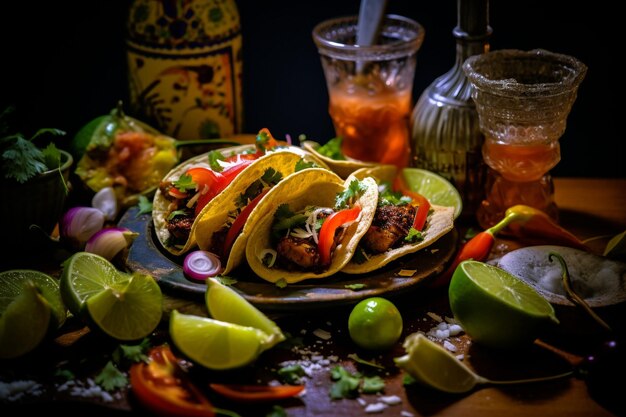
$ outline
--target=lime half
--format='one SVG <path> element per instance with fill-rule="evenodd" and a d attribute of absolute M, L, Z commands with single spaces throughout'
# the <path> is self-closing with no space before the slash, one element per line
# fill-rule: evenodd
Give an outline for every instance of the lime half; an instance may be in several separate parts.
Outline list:
<path fill-rule="evenodd" d="M 153 331 L 160 321 L 162 314 L 162 295 L 158 285 L 151 276 L 139 274 L 131 275 L 119 272 L 110 262 L 101 256 L 85 252 L 77 252 L 66 262 L 61 278 L 61 293 L 72 313 L 90 319 L 105 333 L 119 340 L 135 340 L 145 337 Z"/>
<path fill-rule="evenodd" d="M 267 337 L 265 333 L 257 329 L 197 316 L 181 314 L 174 310 L 170 318 L 170 335 L 175 346 L 188 357 L 195 362 L 207 368 L 215 370 L 223 370 L 241 367 L 249 364 L 256 360 L 262 350 Z"/>
<path fill-rule="evenodd" d="M 487 380 L 477 375 L 442 347 L 436 343 L 429 340 L 422 333 L 414 333 L 406 337 L 403 345 L 407 354 L 398 358 L 394 358 L 396 365 L 404 370 L 416 379 L 420 384 L 442 391 L 450 393 L 463 393 L 471 390 L 479 383 L 486 383 Z"/>
<path fill-rule="evenodd" d="M 210 277 L 207 281 L 206 302 L 209 313 L 215 320 L 222 321 L 248 327 L 252 327 L 260 330 L 267 335 L 267 339 L 264 343 L 263 349 L 268 349 L 280 342 L 286 339 L 280 328 L 262 312 L 252 305 L 233 289 L 227 286 L 222 284 L 217 280 Z"/>
<path fill-rule="evenodd" d="M 464 261 L 456 268 L 449 286 L 449 296 L 450 306 L 455 317 L 474 341 L 494 348 L 506 348 L 517 347 L 534 341 L 546 325 L 551 322 L 558 323 L 554 310 L 550 303 L 531 287 L 516 277 L 501 269 L 478 261 Z"/>
<path fill-rule="evenodd" d="M 433 204 L 442 206 L 455 207 L 454 217 L 455 219 L 459 216 L 462 210 L 462 200 L 459 193 L 452 183 L 443 177 L 430 171 L 416 168 L 404 168 L 403 175 L 407 186 L 412 190 L 424 196 Z"/>

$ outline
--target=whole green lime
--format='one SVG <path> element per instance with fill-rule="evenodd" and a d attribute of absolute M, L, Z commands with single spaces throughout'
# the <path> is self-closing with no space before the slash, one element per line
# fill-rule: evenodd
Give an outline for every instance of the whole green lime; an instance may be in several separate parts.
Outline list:
<path fill-rule="evenodd" d="M 349 317 L 348 323 L 349 333 L 353 341 L 359 346 L 366 349 L 375 350 L 383 350 L 388 349 L 396 343 L 401 335 L 403 327 L 403 322 L 401 314 L 395 305 L 388 300 L 380 297 L 372 297 L 361 301 L 354 307 Z"/>

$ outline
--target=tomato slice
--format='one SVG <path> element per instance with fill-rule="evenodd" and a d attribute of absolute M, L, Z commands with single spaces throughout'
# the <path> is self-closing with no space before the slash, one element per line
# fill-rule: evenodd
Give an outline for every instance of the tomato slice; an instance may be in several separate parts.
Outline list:
<path fill-rule="evenodd" d="M 419 231 L 423 230 L 431 206 L 427 198 L 416 192 L 410 190 L 404 181 L 401 173 L 395 177 L 393 190 L 399 191 L 403 194 L 412 198 L 418 205 L 417 211 L 413 223 L 413 228 Z"/>
<path fill-rule="evenodd" d="M 148 363 L 139 363 L 133 364 L 130 370 L 130 381 L 132 392 L 141 404 L 159 416 L 186 417 L 215 417 L 215 408 L 192 382 L 188 379 L 175 357 L 167 345 L 162 345 L 152 349 L 149 353 Z"/>
<path fill-rule="evenodd" d="M 361 207 L 359 206 L 352 207 L 354 208 L 339 211 L 332 214 L 326 218 L 320 230 L 318 240 L 318 248 L 322 265 L 328 265 L 331 261 L 331 250 L 334 240 L 335 233 L 337 229 L 346 223 L 351 222 L 357 219 L 361 211 Z"/>
<path fill-rule="evenodd" d="M 246 402 L 257 402 L 270 401 L 288 398 L 295 396 L 302 392 L 306 386 L 302 385 L 293 385 L 271 386 L 214 384 L 209 384 L 210 388 L 221 395 L 232 400 Z"/>
<path fill-rule="evenodd" d="M 205 185 L 210 188 L 222 178 L 222 174 L 214 171 L 210 169 L 202 167 L 194 167 L 187 170 L 186 174 L 191 175 L 192 179 L 198 186 L 198 191 Z"/>
<path fill-rule="evenodd" d="M 240 214 L 236 217 L 228 231 L 224 241 L 224 245 L 222 250 L 223 258 L 227 259 L 231 249 L 234 241 L 241 231 L 250 214 L 269 190 L 270 189 L 266 189 L 260 194 L 252 200 L 251 200 L 249 204 L 244 207 Z"/>

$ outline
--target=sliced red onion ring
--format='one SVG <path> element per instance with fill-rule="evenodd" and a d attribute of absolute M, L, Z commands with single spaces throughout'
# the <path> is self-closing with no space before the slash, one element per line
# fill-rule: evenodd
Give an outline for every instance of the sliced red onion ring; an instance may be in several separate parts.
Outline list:
<path fill-rule="evenodd" d="M 218 256 L 211 252 L 198 250 L 189 253 L 185 258 L 183 264 L 183 271 L 188 278 L 201 281 L 205 281 L 206 279 L 217 275 L 222 271 L 221 262 Z"/>

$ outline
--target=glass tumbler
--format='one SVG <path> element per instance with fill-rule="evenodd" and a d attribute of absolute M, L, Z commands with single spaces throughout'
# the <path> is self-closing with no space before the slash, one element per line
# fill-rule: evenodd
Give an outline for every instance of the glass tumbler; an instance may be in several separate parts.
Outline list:
<path fill-rule="evenodd" d="M 409 161 L 409 118 L 412 106 L 412 91 L 416 62 L 416 54 L 423 41 L 424 29 L 420 24 L 408 18 L 395 15 L 388 15 L 383 18 L 377 43 L 367 46 L 356 45 L 357 16 L 330 19 L 319 24 L 313 29 L 313 38 L 320 55 L 329 94 L 329 111 L 337 136 L 342 138 L 342 151 L 347 157 L 359 160 L 393 164 L 399 167 L 406 167 Z"/>
<path fill-rule="evenodd" d="M 518 50 L 498 50 L 468 58 L 462 67 L 473 86 L 472 95 L 478 112 L 480 129 L 486 137 L 482 148 L 483 158 L 490 168 L 486 184 L 486 197 L 477 210 L 477 219 L 482 228 L 487 228 L 502 219 L 507 208 L 517 204 L 524 204 L 541 210 L 558 221 L 558 212 L 554 199 L 554 186 L 549 172 L 560 160 L 560 150 L 559 139 L 565 130 L 567 117 L 576 98 L 578 88 L 586 73 L 586 66 L 574 57 L 543 50 L 522 51 Z"/>

